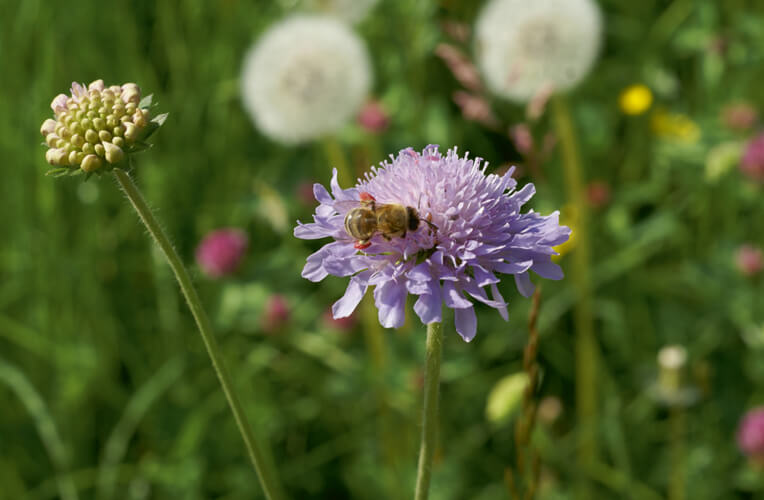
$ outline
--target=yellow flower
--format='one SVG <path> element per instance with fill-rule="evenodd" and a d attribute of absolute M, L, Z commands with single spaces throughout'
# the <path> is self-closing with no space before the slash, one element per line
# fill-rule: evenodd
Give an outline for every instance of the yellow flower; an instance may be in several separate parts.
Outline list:
<path fill-rule="evenodd" d="M 553 248 L 559 255 L 552 255 L 552 262 L 558 262 L 567 254 L 574 249 L 577 244 L 577 242 L 578 209 L 573 205 L 566 203 L 561 212 L 561 224 L 571 228 L 571 233 L 567 241 Z"/>
<path fill-rule="evenodd" d="M 650 108 L 653 100 L 653 95 L 649 88 L 643 84 L 634 84 L 624 89 L 619 96 L 619 104 L 622 111 L 628 115 L 638 115 L 643 113 Z"/>
<path fill-rule="evenodd" d="M 700 129 L 696 123 L 686 115 L 678 113 L 671 113 L 661 109 L 652 114 L 651 126 L 654 133 L 658 136 L 668 140 L 690 144 L 697 142 L 701 134 Z"/>

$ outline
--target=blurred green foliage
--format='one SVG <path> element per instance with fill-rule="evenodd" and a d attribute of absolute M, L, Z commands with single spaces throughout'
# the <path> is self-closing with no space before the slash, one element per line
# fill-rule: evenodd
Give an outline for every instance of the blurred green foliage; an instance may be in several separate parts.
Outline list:
<path fill-rule="evenodd" d="M 322 143 L 288 148 L 272 143 L 256 131 L 240 105 L 238 76 L 244 51 L 267 26 L 295 9 L 295 1 L 167 0 L 104 3 L 0 0 L 0 148 L 3 174 L 0 189 L 0 369 L 0 499 L 259 498 L 260 491 L 214 374 L 170 273 L 111 180 L 48 179 L 38 131 L 53 98 L 73 81 L 136 82 L 170 114 L 149 152 L 139 157 L 134 174 L 188 264 L 196 244 L 207 231 L 223 226 L 242 226 L 251 236 L 250 251 L 241 273 L 226 281 L 197 280 L 255 429 L 270 440 L 281 475 L 293 498 L 405 498 L 411 496 L 418 438 L 424 330 L 412 313 L 399 331 L 381 331 L 368 304 L 362 304 L 357 327 L 342 333 L 323 319 L 328 306 L 342 294 L 345 282 L 335 277 L 314 285 L 299 277 L 305 257 L 322 243 L 293 239 L 291 221 L 308 219 L 313 208 L 298 196 L 303 183 L 328 182 L 330 170 Z M 572 499 L 574 482 L 585 476 L 595 483 L 596 498 L 665 499 L 672 476 L 682 470 L 687 499 L 753 498 L 764 491 L 764 481 L 736 450 L 735 429 L 743 410 L 764 400 L 764 281 L 742 276 L 734 266 L 734 250 L 746 240 L 764 246 L 762 186 L 750 183 L 733 167 L 711 182 L 705 176 L 708 153 L 720 143 L 746 140 L 752 132 L 732 132 L 719 120 L 723 106 L 742 101 L 764 110 L 764 7 L 754 0 L 690 0 L 627 2 L 604 0 L 605 42 L 594 72 L 569 98 L 577 126 L 587 178 L 603 180 L 612 189 L 609 203 L 593 212 L 593 240 L 596 325 L 601 357 L 600 423 L 601 465 L 586 471 L 575 464 L 574 358 L 571 308 L 576 299 L 568 282 L 544 283 L 540 322 L 541 395 L 560 398 L 564 412 L 554 423 L 541 421 L 533 438 L 543 460 L 540 499 Z M 507 134 L 508 126 L 525 120 L 523 107 L 499 101 L 490 103 L 504 126 L 492 130 L 463 118 L 451 95 L 460 86 L 433 50 L 442 42 L 457 44 L 443 31 L 443 22 L 471 23 L 480 4 L 455 0 L 427 1 L 383 0 L 358 27 L 372 54 L 376 78 L 374 92 L 392 117 L 388 131 L 375 137 L 352 124 L 334 139 L 358 173 L 402 148 L 437 143 L 486 158 L 494 167 L 525 161 Z M 512 421 L 494 425 L 485 418 L 486 398 L 496 382 L 520 370 L 529 305 L 506 279 L 501 291 L 511 303 L 509 324 L 490 310 L 480 309 L 478 338 L 465 345 L 446 320 L 440 435 L 431 495 L 435 499 L 507 499 L 503 475 L 514 459 Z M 688 348 L 687 383 L 697 386 L 702 397 L 683 413 L 681 452 L 671 446 L 676 423 L 647 390 L 657 374 L 656 352 L 670 342 Z M 564 204 L 558 153 L 540 165 L 537 186 L 536 209 L 546 213 Z M 632 83 L 645 83 L 654 93 L 653 107 L 643 116 L 625 116 L 618 107 L 618 93 Z M 654 134 L 651 127 L 658 113 L 682 114 L 700 128 L 693 142 Z M 262 311 L 271 295 L 282 294 L 291 306 L 290 321 L 275 332 L 265 333 Z M 544 116 L 531 127 L 537 141 L 553 128 Z"/>

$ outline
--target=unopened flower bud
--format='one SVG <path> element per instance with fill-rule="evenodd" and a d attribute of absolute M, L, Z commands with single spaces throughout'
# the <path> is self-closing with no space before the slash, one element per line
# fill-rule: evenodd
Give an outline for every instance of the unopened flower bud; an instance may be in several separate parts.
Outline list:
<path fill-rule="evenodd" d="M 138 129 L 134 124 L 130 123 L 126 124 L 124 132 L 124 138 L 128 140 L 129 141 L 133 141 L 137 138 L 138 130 Z"/>
<path fill-rule="evenodd" d="M 101 79 L 99 79 L 94 81 L 89 84 L 88 89 L 92 91 L 96 91 L 100 92 L 104 90 L 104 81 Z"/>
<path fill-rule="evenodd" d="M 46 139 L 46 143 L 49 147 L 53 148 L 56 147 L 57 142 L 62 139 L 59 136 L 54 133 L 51 133 L 47 135 Z"/>
<path fill-rule="evenodd" d="M 55 131 L 56 127 L 57 124 L 55 120 L 50 119 L 46 119 L 43 124 L 40 131 L 43 136 L 46 136 L 51 133 Z"/>
<path fill-rule="evenodd" d="M 90 143 L 94 144 L 98 142 L 99 142 L 99 135 L 95 130 L 89 129 L 88 129 L 85 134 L 85 140 Z"/>
<path fill-rule="evenodd" d="M 105 157 L 108 162 L 112 164 L 118 164 L 124 160 L 124 151 L 119 147 L 109 142 L 102 142 L 103 146 L 105 150 Z"/>
<path fill-rule="evenodd" d="M 103 144 L 96 144 L 93 148 L 95 154 L 101 157 L 103 157 L 105 153 L 105 149 Z"/>
<path fill-rule="evenodd" d="M 128 83 L 123 85 L 122 85 L 120 98 L 126 103 L 132 102 L 137 105 L 140 100 L 140 94 L 141 96 L 140 88 L 134 83 Z"/>
<path fill-rule="evenodd" d="M 67 155 L 66 151 L 62 149 L 49 149 L 46 153 L 46 161 L 53 165 L 62 165 L 63 160 Z"/>
<path fill-rule="evenodd" d="M 100 158 L 95 155 L 91 154 L 84 157 L 81 162 L 80 167 L 83 171 L 88 172 L 92 172 L 98 170 L 102 166 L 102 162 Z"/>

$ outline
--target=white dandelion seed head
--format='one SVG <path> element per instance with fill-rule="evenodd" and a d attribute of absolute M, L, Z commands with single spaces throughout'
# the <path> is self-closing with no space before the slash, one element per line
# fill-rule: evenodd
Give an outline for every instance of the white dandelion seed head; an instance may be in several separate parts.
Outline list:
<path fill-rule="evenodd" d="M 479 66 L 491 90 L 497 94 L 514 101 L 527 101 L 542 89 L 551 85 L 557 91 L 569 90 L 585 77 L 595 61 L 599 48 L 601 36 L 601 13 L 594 0 L 489 0 L 478 16 L 475 31 L 476 54 Z"/>
<path fill-rule="evenodd" d="M 367 96 L 372 78 L 370 61 L 364 42 L 346 25 L 331 17 L 308 15 L 295 15 L 271 27 L 256 43 L 245 57 L 242 79 L 242 94 L 245 107 L 260 130 L 274 140 L 285 143 L 297 143 L 314 139 L 337 130 L 354 117 Z"/>
<path fill-rule="evenodd" d="M 354 24 L 359 22 L 365 18 L 371 10 L 378 2 L 378 0 L 307 0 L 308 7 L 336 18 L 344 22 Z"/>

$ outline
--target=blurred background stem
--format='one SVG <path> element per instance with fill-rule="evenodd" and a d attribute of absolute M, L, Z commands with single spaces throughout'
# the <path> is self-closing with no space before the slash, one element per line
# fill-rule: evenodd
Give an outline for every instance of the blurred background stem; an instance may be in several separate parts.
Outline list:
<path fill-rule="evenodd" d="M 441 322 L 427 324 L 426 348 L 424 378 L 424 403 L 421 444 L 419 458 L 415 494 L 415 500 L 426 500 L 428 496 L 432 464 L 437 438 L 439 390 L 440 368 L 442 356 L 443 331 Z"/>
<path fill-rule="evenodd" d="M 0 382 L 8 386 L 19 398 L 34 422 L 40 439 L 56 471 L 55 481 L 61 500 L 78 500 L 77 490 L 69 472 L 69 460 L 66 447 L 60 437 L 54 421 L 43 399 L 29 380 L 17 367 L 0 358 Z"/>
<path fill-rule="evenodd" d="M 575 382 L 577 415 L 580 427 L 578 449 L 580 466 L 587 468 L 597 461 L 598 448 L 596 439 L 598 387 L 597 380 L 597 346 L 594 331 L 592 311 L 592 290 L 590 264 L 590 247 L 588 229 L 588 209 L 585 196 L 585 182 L 573 123 L 567 103 L 563 96 L 557 95 L 552 100 L 553 119 L 560 140 L 567 198 L 575 213 L 576 223 L 573 229 L 576 233 L 577 245 L 571 253 L 572 265 L 569 269 L 577 295 L 577 300 L 574 308 L 576 376 Z M 579 498 L 592 499 L 587 482 L 580 483 Z"/>
<path fill-rule="evenodd" d="M 211 325 L 187 271 L 182 261 L 144 199 L 137 186 L 125 171 L 115 168 L 113 172 L 121 188 L 135 209 L 144 225 L 164 254 L 177 279 L 184 296 L 195 320 L 240 432 L 265 494 L 269 500 L 281 500 L 286 498 L 281 485 L 267 457 L 271 455 L 256 440 L 230 377 L 223 357 L 213 333 Z"/>
<path fill-rule="evenodd" d="M 685 500 L 684 447 L 685 421 L 685 413 L 681 405 L 675 405 L 670 410 L 669 422 L 670 428 L 670 455 L 671 465 L 669 473 L 669 483 L 668 500 Z"/>
<path fill-rule="evenodd" d="M 338 172 L 338 181 L 341 186 L 348 186 L 355 183 L 356 178 L 347 161 L 346 156 L 340 143 L 334 136 L 330 136 L 323 140 L 323 146 L 329 169 L 336 168 Z"/>

